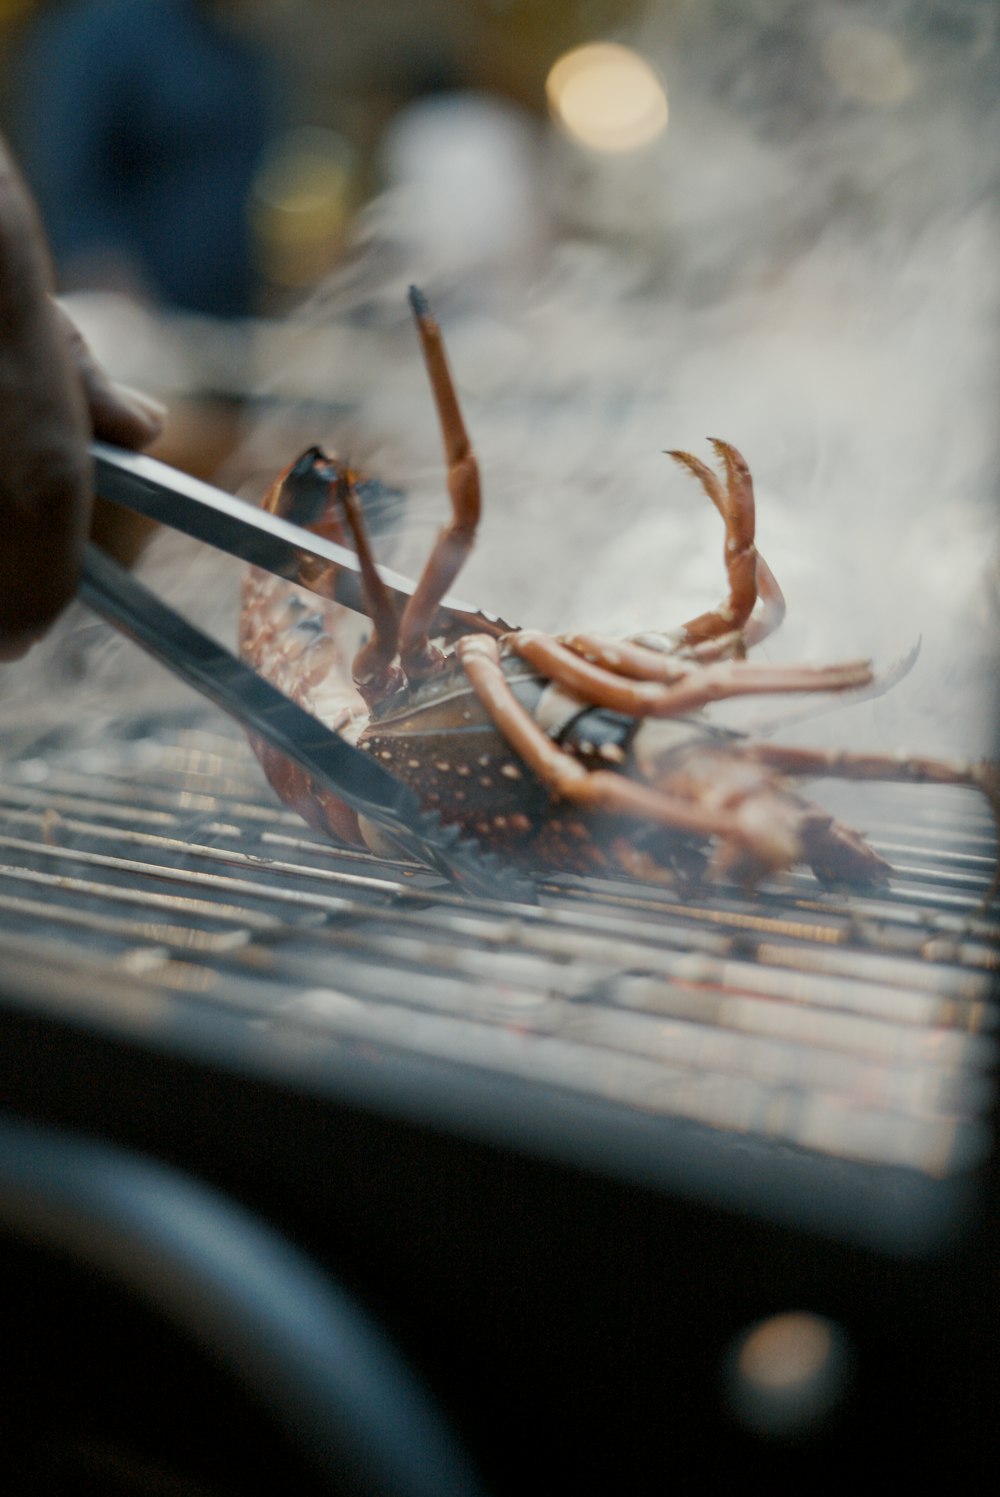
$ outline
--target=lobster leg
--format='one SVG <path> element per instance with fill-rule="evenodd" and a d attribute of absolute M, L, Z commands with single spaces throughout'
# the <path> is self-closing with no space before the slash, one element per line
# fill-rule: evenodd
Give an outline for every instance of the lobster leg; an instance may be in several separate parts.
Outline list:
<path fill-rule="evenodd" d="M 480 515 L 480 487 L 478 466 L 467 434 L 447 360 L 440 329 L 422 293 L 411 286 L 410 298 L 441 427 L 448 471 L 447 483 L 452 505 L 452 517 L 439 534 L 415 590 L 405 608 L 399 629 L 399 654 L 405 676 L 415 680 L 431 674 L 441 661 L 440 653 L 429 646 L 428 634 L 439 603 L 453 582 L 472 547 Z"/>
<path fill-rule="evenodd" d="M 377 570 L 367 532 L 352 481 L 345 465 L 339 472 L 337 482 L 337 496 L 350 528 L 359 560 L 365 601 L 372 624 L 372 635 L 356 654 L 352 667 L 352 678 L 369 707 L 395 688 L 401 680 L 401 672 L 391 664 L 398 647 L 399 620 L 394 603 Z"/>
<path fill-rule="evenodd" d="M 730 590 L 728 600 L 716 610 L 700 615 L 683 625 L 684 643 L 692 644 L 741 629 L 749 618 L 757 599 L 754 496 L 748 465 L 735 448 L 719 440 L 712 440 L 712 446 L 723 462 L 726 481 L 724 490 L 716 475 L 700 460 L 687 452 L 674 450 L 667 454 L 696 477 L 725 522 L 725 564 Z"/>
<path fill-rule="evenodd" d="M 851 690 L 868 685 L 873 678 L 869 662 L 859 662 L 823 667 L 754 664 L 741 661 L 720 661 L 692 670 L 677 660 L 634 644 L 603 646 L 593 640 L 586 659 L 558 641 L 536 631 L 524 630 L 505 636 L 509 648 L 569 692 L 589 704 L 639 717 L 668 717 L 695 711 L 713 701 L 748 695 Z M 648 675 L 643 679 L 625 679 L 643 666 L 648 655 Z"/>
<path fill-rule="evenodd" d="M 579 657 L 617 676 L 642 681 L 673 684 L 686 678 L 695 666 L 720 663 L 730 659 L 744 660 L 745 650 L 734 645 L 745 646 L 744 636 L 736 633 L 720 637 L 679 654 L 661 646 L 662 636 L 652 635 L 634 636 L 626 640 L 610 640 L 577 631 L 570 634 L 555 636 L 553 641 Z"/>
<path fill-rule="evenodd" d="M 763 743 L 749 743 L 740 748 L 742 756 L 785 774 L 867 781 L 903 783 L 933 783 L 978 789 L 985 797 L 990 808 L 1000 843 L 1000 769 L 989 762 L 951 761 L 919 756 L 794 748 L 789 748 Z M 988 905 L 1000 887 L 1000 863 L 982 904 Z"/>
<path fill-rule="evenodd" d="M 590 771 L 552 742 L 515 697 L 503 673 L 497 641 L 482 635 L 464 636 L 455 647 L 472 688 L 503 738 L 553 795 L 585 811 L 635 817 L 678 830 L 718 837 L 738 851 L 735 860 L 757 872 L 786 867 L 802 854 L 797 818 L 791 821 L 778 815 L 771 819 L 740 815 L 740 810 L 707 806 L 661 792 L 611 771 Z"/>
<path fill-rule="evenodd" d="M 758 551 L 756 573 L 758 600 L 763 606 L 745 624 L 742 631 L 744 643 L 747 648 L 752 647 L 776 631 L 785 617 L 786 605 L 783 593 L 768 564 Z"/>
<path fill-rule="evenodd" d="M 996 766 L 987 762 L 953 761 L 906 754 L 888 754 L 836 750 L 817 750 L 782 746 L 756 742 L 743 745 L 742 756 L 776 769 L 785 774 L 902 783 L 929 783 L 964 786 L 980 789 L 991 802 L 1000 798 L 1000 776 Z"/>
<path fill-rule="evenodd" d="M 638 681 L 674 684 L 684 679 L 689 672 L 690 665 L 686 658 L 678 658 L 673 652 L 658 649 L 639 639 L 611 640 L 577 631 L 570 634 L 555 636 L 550 642 L 612 676 Z M 563 659 L 553 651 L 553 659 Z M 529 644 L 532 649 L 531 636 L 529 631 Z"/>

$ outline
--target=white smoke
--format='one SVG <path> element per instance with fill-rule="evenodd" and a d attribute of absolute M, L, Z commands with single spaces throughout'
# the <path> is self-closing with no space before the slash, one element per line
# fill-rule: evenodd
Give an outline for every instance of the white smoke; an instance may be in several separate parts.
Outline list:
<path fill-rule="evenodd" d="M 992 7 L 885 3 L 864 10 L 841 3 L 697 6 L 680 25 L 674 7 L 653 7 L 639 42 L 659 65 L 671 94 L 671 130 L 657 143 L 627 158 L 588 155 L 553 134 L 527 165 L 549 213 L 544 249 L 536 220 L 502 263 L 478 252 L 460 273 L 456 253 L 431 258 L 442 209 L 425 231 L 405 193 L 388 194 L 374 208 L 364 255 L 320 297 L 315 313 L 382 321 L 391 356 L 385 379 L 364 404 L 361 419 L 409 488 L 418 523 L 403 554 L 406 566 L 417 566 L 443 507 L 436 431 L 414 342 L 402 322 L 404 281 L 422 278 L 440 315 L 485 477 L 486 519 L 461 589 L 511 618 L 557 628 L 583 624 L 618 632 L 678 622 L 717 600 L 722 587 L 720 524 L 698 489 L 661 454 L 675 445 L 707 455 L 706 436 L 723 436 L 744 450 L 757 480 L 760 545 L 788 595 L 789 622 L 765 651 L 773 660 L 871 657 L 884 668 L 922 640 L 919 663 L 889 697 L 848 710 L 838 731 L 857 745 L 978 753 L 990 747 L 996 653 L 996 518 L 997 300 L 996 107 L 989 81 L 999 48 Z M 455 115 L 456 133 L 474 102 L 453 99 L 435 108 Z M 483 192 L 489 196 L 490 160 L 484 147 Z"/>
<path fill-rule="evenodd" d="M 891 693 L 796 732 L 799 740 L 831 735 L 857 746 L 975 754 L 991 747 L 997 623 L 996 513 L 997 301 L 996 105 L 991 82 L 1000 50 L 995 6 L 955 1 L 702 3 L 651 6 L 633 42 L 658 66 L 670 93 L 670 129 L 656 142 L 626 157 L 592 155 L 511 108 L 468 95 L 426 102 L 398 121 L 385 158 L 395 177 L 364 215 L 349 264 L 289 322 L 288 356 L 263 392 L 339 393 L 350 414 L 324 423 L 286 404 L 251 430 L 232 476 L 267 475 L 313 440 L 349 453 L 408 492 L 410 524 L 391 552 L 394 563 L 416 571 L 445 510 L 440 444 L 404 290 L 419 282 L 438 312 L 483 473 L 485 508 L 479 544 L 456 590 L 517 622 L 622 632 L 677 623 L 723 595 L 720 524 L 705 497 L 662 453 L 675 446 L 708 456 L 707 436 L 728 438 L 746 454 L 757 483 L 760 546 L 787 593 L 788 621 L 764 651 L 771 660 L 873 658 L 884 667 L 922 639 L 917 666 Z M 182 578 L 169 540 L 146 566 L 179 604 L 198 615 L 211 559 Z"/>

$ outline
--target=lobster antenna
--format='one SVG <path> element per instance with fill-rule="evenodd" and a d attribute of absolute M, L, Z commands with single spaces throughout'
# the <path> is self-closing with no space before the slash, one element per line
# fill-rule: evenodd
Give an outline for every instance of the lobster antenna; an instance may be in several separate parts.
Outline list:
<path fill-rule="evenodd" d="M 410 287 L 409 296 L 438 415 L 447 465 L 447 485 L 453 513 L 438 535 L 416 587 L 403 612 L 399 630 L 399 650 L 402 667 L 410 680 L 426 677 L 439 667 L 442 656 L 429 642 L 429 634 L 438 607 L 473 546 L 480 515 L 481 502 L 478 466 L 469 440 L 445 352 L 442 334 L 425 296 L 417 287 Z"/>

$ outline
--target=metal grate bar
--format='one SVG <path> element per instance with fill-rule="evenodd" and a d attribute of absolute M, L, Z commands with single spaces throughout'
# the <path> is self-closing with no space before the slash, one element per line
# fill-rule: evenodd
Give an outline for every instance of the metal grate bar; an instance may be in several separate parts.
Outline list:
<path fill-rule="evenodd" d="M 968 796 L 895 786 L 868 820 L 880 850 L 894 849 L 899 871 L 887 893 L 826 893 L 806 874 L 791 875 L 748 897 L 732 888 L 676 890 L 610 880 L 547 879 L 538 908 L 469 900 L 441 886 L 416 866 L 331 847 L 269 796 L 241 739 L 164 723 L 105 745 L 13 761 L 0 774 L 0 950 L 49 954 L 63 972 L 76 955 L 83 975 L 127 973 L 164 1006 L 198 1003 L 307 1046 L 335 1043 L 417 1055 L 541 1088 L 616 1101 L 649 1117 L 680 1118 L 846 1158 L 940 1174 L 965 1170 L 987 1150 L 996 1021 L 992 979 L 1000 961 L 1000 923 L 979 906 L 993 873 L 989 821 Z"/>

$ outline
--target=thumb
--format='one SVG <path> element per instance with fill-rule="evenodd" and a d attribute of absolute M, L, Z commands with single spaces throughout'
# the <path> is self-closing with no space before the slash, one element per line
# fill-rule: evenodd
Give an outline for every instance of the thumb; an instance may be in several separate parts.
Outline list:
<path fill-rule="evenodd" d="M 93 356 L 85 340 L 65 310 L 56 302 L 55 309 L 71 359 L 80 379 L 89 413 L 94 437 L 132 449 L 141 449 L 150 445 L 162 433 L 167 409 L 153 397 L 114 382 Z"/>

